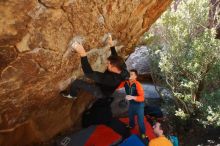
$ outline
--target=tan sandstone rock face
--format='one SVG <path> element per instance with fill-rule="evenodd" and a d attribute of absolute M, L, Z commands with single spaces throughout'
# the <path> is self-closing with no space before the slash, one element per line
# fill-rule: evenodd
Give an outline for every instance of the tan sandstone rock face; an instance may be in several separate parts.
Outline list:
<path fill-rule="evenodd" d="M 67 87 L 71 80 L 82 75 L 79 56 L 68 48 L 68 44 L 72 39 L 82 41 L 88 53 L 89 59 L 94 70 L 104 71 L 105 67 L 105 62 L 106 58 L 109 54 L 109 49 L 103 46 L 103 41 L 107 33 L 110 32 L 117 43 L 122 49 L 121 52 L 123 56 L 127 55 L 132 51 L 132 47 L 143 33 L 148 30 L 151 25 L 166 9 L 170 4 L 172 0 L 1 0 L 0 3 L 0 99 L 0 145 L 4 146 L 11 145 L 27 145 L 48 140 L 57 134 L 72 127 L 76 127 L 80 120 L 80 116 L 92 98 L 85 93 L 80 94 L 81 98 L 74 101 L 60 97 L 59 92 Z"/>

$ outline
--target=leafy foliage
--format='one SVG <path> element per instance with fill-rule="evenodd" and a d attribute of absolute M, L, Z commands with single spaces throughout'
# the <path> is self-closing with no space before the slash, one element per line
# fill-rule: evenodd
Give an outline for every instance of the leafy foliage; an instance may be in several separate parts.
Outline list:
<path fill-rule="evenodd" d="M 177 10 L 170 8 L 156 23 L 151 29 L 150 32 L 146 33 L 143 39 L 146 44 L 151 48 L 152 73 L 158 75 L 164 80 L 166 84 L 171 90 L 175 98 L 178 109 L 175 114 L 185 119 L 191 115 L 195 115 L 195 112 L 201 107 L 198 105 L 203 105 L 207 104 L 203 98 L 213 98 L 209 92 L 210 84 L 215 82 L 219 82 L 220 62 L 220 40 L 216 39 L 216 26 L 210 27 L 210 10 L 212 10 L 212 6 L 208 0 L 182 0 L 179 4 Z M 211 111 L 211 106 L 203 106 L 207 108 L 203 109 L 204 115 L 209 116 L 206 114 L 207 110 Z M 218 110 L 212 110 L 212 112 L 219 111 L 219 105 L 214 106 L 213 102 L 208 104 L 212 105 Z M 216 10 L 215 21 L 219 22 L 218 17 L 219 10 Z M 215 92 L 216 88 L 212 90 Z"/>

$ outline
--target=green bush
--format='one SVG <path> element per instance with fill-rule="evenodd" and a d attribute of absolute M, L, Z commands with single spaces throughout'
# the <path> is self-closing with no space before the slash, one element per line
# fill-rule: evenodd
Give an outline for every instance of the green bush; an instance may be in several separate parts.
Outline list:
<path fill-rule="evenodd" d="M 198 120 L 203 123 L 208 120 L 210 124 L 214 124 L 219 126 L 219 115 L 216 113 L 219 112 L 219 102 L 215 105 L 208 102 L 202 102 L 205 101 L 212 100 L 218 95 L 212 96 L 210 95 L 219 93 L 209 93 L 211 90 L 216 91 L 216 85 L 214 89 L 211 85 L 220 80 L 219 76 L 220 66 L 220 40 L 216 39 L 216 26 L 212 25 L 212 27 L 208 24 L 213 20 L 210 20 L 210 10 L 212 10 L 212 6 L 208 0 L 181 0 L 176 11 L 171 8 L 161 16 L 161 17 L 144 37 L 142 42 L 146 43 L 147 46 L 151 48 L 151 69 L 156 79 L 160 76 L 172 92 L 176 102 L 177 107 L 176 110 L 175 115 L 185 120 L 193 115 L 199 115 Z M 218 15 L 214 15 L 214 20 L 218 22 Z M 219 10 L 214 11 L 218 14 Z"/>

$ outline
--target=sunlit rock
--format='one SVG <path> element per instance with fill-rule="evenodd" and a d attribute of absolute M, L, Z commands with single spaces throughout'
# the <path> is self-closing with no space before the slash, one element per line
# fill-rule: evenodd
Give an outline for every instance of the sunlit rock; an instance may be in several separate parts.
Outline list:
<path fill-rule="evenodd" d="M 111 33 L 115 41 L 120 47 L 119 51 L 122 56 L 126 56 L 133 50 L 132 46 L 136 43 L 140 36 L 149 29 L 149 28 L 166 9 L 170 4 L 172 0 L 133 0 L 129 1 L 125 0 L 108 1 L 92 0 L 12 0 L 0 0 L 0 7 L 0 96 L 1 100 L 0 105 L 0 145 L 4 146 L 11 145 L 26 145 L 38 142 L 47 141 L 55 135 L 72 127 L 76 127 L 80 120 L 81 114 L 92 99 L 93 98 L 85 93 L 80 94 L 81 98 L 74 101 L 62 98 L 59 94 L 60 91 L 67 87 L 69 82 L 73 79 L 78 78 L 82 75 L 79 56 L 68 48 L 69 42 L 75 38 L 80 38 L 88 52 L 89 60 L 95 70 L 103 71 L 106 67 L 105 62 L 106 58 L 109 54 L 109 49 L 104 47 L 103 42 L 107 33 Z"/>

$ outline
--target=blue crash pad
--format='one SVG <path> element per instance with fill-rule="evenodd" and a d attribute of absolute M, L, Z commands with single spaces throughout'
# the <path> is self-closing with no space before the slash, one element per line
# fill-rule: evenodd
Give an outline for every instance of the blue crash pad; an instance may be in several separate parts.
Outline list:
<path fill-rule="evenodd" d="M 139 138 L 135 135 L 131 135 L 131 136 L 123 141 L 119 146 L 145 146 L 145 144 L 139 139 L 141 138 Z"/>

